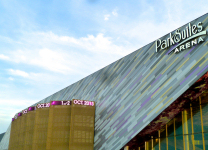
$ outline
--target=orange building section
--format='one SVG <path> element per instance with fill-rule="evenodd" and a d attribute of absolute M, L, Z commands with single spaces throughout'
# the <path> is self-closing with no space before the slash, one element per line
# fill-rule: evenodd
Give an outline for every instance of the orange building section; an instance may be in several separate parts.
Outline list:
<path fill-rule="evenodd" d="M 95 102 L 74 99 L 72 102 L 71 109 L 71 118 L 70 131 L 69 146 L 69 150 L 93 150 L 94 144 L 94 129 L 95 111 Z"/>
<path fill-rule="evenodd" d="M 69 150 L 69 133 L 70 129 L 71 111 L 71 105 L 70 107 L 71 101 L 51 101 L 51 104 L 49 110 L 48 128 L 47 137 L 47 144 L 46 149 L 49 150 Z"/>
<path fill-rule="evenodd" d="M 35 121 L 34 128 L 33 142 L 32 146 L 32 150 L 46 150 L 46 146 L 47 136 L 48 125 L 49 111 L 50 103 L 45 103 L 41 104 L 37 104 L 36 109 Z"/>
<path fill-rule="evenodd" d="M 25 134 L 24 149 L 22 150 L 31 150 L 32 148 L 33 139 L 34 131 L 35 116 L 36 114 L 35 107 L 29 107 L 27 113 L 26 115 L 25 113 L 26 118 L 25 123 Z"/>

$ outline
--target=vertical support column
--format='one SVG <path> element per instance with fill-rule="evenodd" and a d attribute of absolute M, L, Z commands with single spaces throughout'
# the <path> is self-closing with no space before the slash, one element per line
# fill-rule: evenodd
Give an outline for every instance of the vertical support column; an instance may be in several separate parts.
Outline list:
<path fill-rule="evenodd" d="M 158 130 L 158 134 L 159 144 L 159 150 L 161 150 L 161 146 L 160 135 L 160 130 Z"/>
<path fill-rule="evenodd" d="M 195 150 L 195 146 L 194 135 L 194 130 L 193 117 L 192 104 L 190 104 L 191 118 L 191 122 L 192 126 L 191 124 L 192 128 L 192 136 L 191 134 L 193 146 L 193 150 Z"/>
<path fill-rule="evenodd" d="M 166 149 L 168 150 L 168 132 L 167 123 L 166 126 Z"/>
<path fill-rule="evenodd" d="M 153 140 L 153 136 L 151 136 L 151 147 L 152 145 L 151 150 L 153 150 L 153 143 L 154 145 Z"/>
<path fill-rule="evenodd" d="M 189 144 L 188 129 L 188 120 L 187 116 L 188 114 L 187 110 L 184 110 L 182 113 L 182 124 L 183 130 L 184 144 L 184 148 L 185 146 L 184 150 L 189 150 Z"/>
<path fill-rule="evenodd" d="M 70 129 L 69 146 L 69 150 L 80 150 L 78 149 L 93 150 L 94 148 L 94 129 L 95 111 L 95 102 L 90 101 L 80 100 L 75 99 L 72 101 L 71 110 L 71 118 Z"/>
<path fill-rule="evenodd" d="M 202 134 L 203 146 L 203 150 L 205 150 L 205 146 L 204 135 L 203 120 L 202 113 L 201 98 L 201 96 L 199 96 L 200 110 L 201 122 Z"/>
<path fill-rule="evenodd" d="M 124 150 L 129 150 L 129 146 L 125 146 Z"/>
<path fill-rule="evenodd" d="M 185 143 L 184 130 L 184 112 L 183 110 L 181 116 L 182 114 L 182 125 L 183 137 L 183 144 L 184 150 L 186 150 L 185 147 Z"/>
<path fill-rule="evenodd" d="M 68 150 L 69 148 L 69 138 L 70 132 L 69 134 L 70 129 L 71 111 L 71 105 L 70 107 L 71 101 L 51 101 L 49 111 L 48 128 L 47 135 L 47 139 L 46 150 L 57 150 L 59 149 L 64 150 Z"/>
<path fill-rule="evenodd" d="M 145 150 L 147 150 L 147 144 L 145 140 Z"/>
<path fill-rule="evenodd" d="M 175 150 L 177 150 L 176 145 L 176 132 L 175 121 L 176 119 L 174 117 L 174 142 Z"/>

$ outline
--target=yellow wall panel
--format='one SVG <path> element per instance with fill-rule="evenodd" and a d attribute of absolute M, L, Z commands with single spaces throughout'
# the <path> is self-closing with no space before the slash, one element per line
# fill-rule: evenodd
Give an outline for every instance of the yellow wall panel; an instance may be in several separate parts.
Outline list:
<path fill-rule="evenodd" d="M 14 150 L 15 148 L 15 141 L 16 127 L 16 121 L 17 117 L 16 115 L 13 119 L 12 117 L 12 121 L 10 135 L 9 146 L 8 150 Z"/>
<path fill-rule="evenodd" d="M 34 129 L 33 142 L 32 146 L 32 150 L 46 150 L 47 131 L 48 127 L 48 123 L 49 111 L 50 103 L 45 103 L 41 104 L 37 104 L 36 109 L 35 122 Z"/>
<path fill-rule="evenodd" d="M 71 101 L 51 101 L 51 104 L 49 110 L 48 128 L 47 139 L 47 144 L 46 149 L 49 150 L 68 150 L 69 148 L 69 133 L 70 129 L 71 111 L 71 105 L 70 107 Z"/>
<path fill-rule="evenodd" d="M 75 99 L 72 101 L 71 110 L 71 118 L 70 131 L 69 146 L 69 150 L 93 150 L 94 144 L 94 128 L 95 110 L 95 103 L 90 101 L 80 100 Z"/>
<path fill-rule="evenodd" d="M 34 131 L 35 115 L 36 114 L 35 107 L 29 107 L 28 110 L 26 117 L 25 128 L 25 135 L 24 146 L 24 150 L 31 150 L 32 148 L 32 146 Z"/>

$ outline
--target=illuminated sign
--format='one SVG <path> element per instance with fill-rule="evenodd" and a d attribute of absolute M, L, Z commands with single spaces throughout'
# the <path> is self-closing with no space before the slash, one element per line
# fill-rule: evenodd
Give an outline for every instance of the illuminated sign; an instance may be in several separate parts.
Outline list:
<path fill-rule="evenodd" d="M 35 107 L 39 108 L 43 108 L 50 107 L 50 103 L 44 103 L 40 104 L 36 104 L 38 105 Z"/>
<path fill-rule="evenodd" d="M 71 105 L 71 101 L 51 101 L 51 105 Z"/>
<path fill-rule="evenodd" d="M 27 110 L 28 109 L 24 110 L 23 109 L 22 114 L 25 114 L 29 111 Z"/>
<path fill-rule="evenodd" d="M 35 110 L 35 107 L 30 107 L 29 106 L 28 111 L 32 111 Z"/>
<path fill-rule="evenodd" d="M 160 39 L 156 40 L 155 45 L 156 43 L 156 51 L 157 53 L 160 49 L 162 50 L 168 48 L 173 45 L 177 44 L 175 48 L 168 53 L 169 54 L 173 53 L 171 52 L 178 53 L 184 50 L 200 43 L 204 41 L 202 37 L 199 36 L 201 36 L 206 35 L 206 31 L 207 30 L 203 31 L 202 22 L 200 22 L 196 25 L 191 25 L 191 23 L 189 23 L 187 27 L 182 31 L 179 29 L 176 30 L 174 35 L 173 36 L 170 32 L 170 37 L 165 40 L 163 40 L 161 41 Z M 199 38 L 197 39 L 198 36 Z"/>
<path fill-rule="evenodd" d="M 17 119 L 18 115 L 16 115 L 15 114 L 14 119 Z"/>
<path fill-rule="evenodd" d="M 94 106 L 94 102 L 93 101 L 89 101 L 81 100 L 74 99 L 73 102 L 73 104 L 83 105 L 88 106 Z"/>
<path fill-rule="evenodd" d="M 18 113 L 18 117 L 22 116 L 22 113 Z"/>

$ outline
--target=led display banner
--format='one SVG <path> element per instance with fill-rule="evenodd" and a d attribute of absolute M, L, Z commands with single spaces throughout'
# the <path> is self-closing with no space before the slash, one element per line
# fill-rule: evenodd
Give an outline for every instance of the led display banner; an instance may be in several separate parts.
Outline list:
<path fill-rule="evenodd" d="M 17 119 L 18 115 L 16 115 L 15 114 L 14 119 Z"/>
<path fill-rule="evenodd" d="M 94 103 L 96 102 L 83 100 L 73 99 L 73 104 L 83 105 L 90 106 L 94 106 L 96 104 Z"/>
<path fill-rule="evenodd" d="M 178 53 L 186 49 L 196 45 L 199 44 L 204 41 L 202 37 L 200 37 L 206 35 L 206 30 L 202 31 L 203 30 L 202 23 L 203 22 L 198 22 L 198 24 L 191 25 L 191 23 L 189 23 L 187 27 L 182 31 L 179 30 L 181 29 L 177 29 L 173 35 L 170 32 L 170 37 L 165 40 L 161 40 L 159 39 L 155 41 L 156 47 L 156 51 L 157 53 L 160 49 L 163 50 L 170 47 L 170 46 L 175 45 L 176 45 L 174 49 L 171 50 L 168 54 L 174 53 Z"/>
<path fill-rule="evenodd" d="M 50 103 L 44 103 L 40 104 L 36 104 L 38 105 L 35 107 L 40 108 L 45 108 L 50 107 Z"/>
<path fill-rule="evenodd" d="M 29 106 L 28 111 L 32 111 L 35 110 L 35 107 L 30 107 Z"/>
<path fill-rule="evenodd" d="M 51 101 L 51 105 L 71 105 L 71 101 Z"/>
<path fill-rule="evenodd" d="M 23 110 L 22 112 L 23 116 L 25 114 L 27 114 L 28 110 L 26 109 L 27 110 Z"/>

